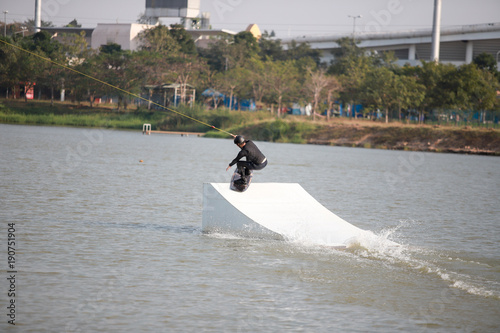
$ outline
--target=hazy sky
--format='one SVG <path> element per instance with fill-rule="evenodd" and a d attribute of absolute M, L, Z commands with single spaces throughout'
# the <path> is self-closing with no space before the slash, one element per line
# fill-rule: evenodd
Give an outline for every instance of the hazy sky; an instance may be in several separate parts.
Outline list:
<path fill-rule="evenodd" d="M 246 29 L 249 24 L 256 23 L 262 31 L 274 31 L 278 37 L 346 32 L 352 32 L 354 20 L 348 16 L 363 15 L 356 20 L 356 31 L 388 31 L 430 28 L 432 24 L 434 0 L 309 0 L 305 1 L 289 0 L 200 0 L 202 12 L 211 12 L 211 26 L 216 29 L 226 29 L 238 32 Z M 75 18 L 84 27 L 94 27 L 99 23 L 133 23 L 145 9 L 145 0 L 42 0 L 42 20 L 51 22 L 56 26 L 66 25 Z M 442 0 L 442 27 L 471 24 L 500 22 L 500 0 Z M 7 19 L 8 24 L 14 21 L 22 22 L 33 17 L 35 0 L 0 0 L 0 20 L 4 21 L 3 11 L 8 10 Z M 165 24 L 176 23 L 177 19 L 164 20 Z"/>

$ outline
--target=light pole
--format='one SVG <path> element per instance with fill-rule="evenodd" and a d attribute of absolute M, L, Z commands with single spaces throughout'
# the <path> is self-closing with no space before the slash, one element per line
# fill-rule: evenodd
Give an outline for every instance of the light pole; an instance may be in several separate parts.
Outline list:
<path fill-rule="evenodd" d="M 14 34 L 21 33 L 22 33 L 23 37 L 25 36 L 25 31 L 27 31 L 27 28 L 25 26 L 21 26 L 21 30 L 16 32 L 14 32 Z"/>
<path fill-rule="evenodd" d="M 362 18 L 362 15 L 352 16 L 354 15 L 348 15 L 349 18 L 353 18 L 353 39 L 355 35 L 356 19 L 361 18 Z"/>
<path fill-rule="evenodd" d="M 6 20 L 6 16 L 8 12 L 8 10 L 5 10 L 3 11 L 4 15 L 4 37 L 6 37 L 7 24 Z"/>

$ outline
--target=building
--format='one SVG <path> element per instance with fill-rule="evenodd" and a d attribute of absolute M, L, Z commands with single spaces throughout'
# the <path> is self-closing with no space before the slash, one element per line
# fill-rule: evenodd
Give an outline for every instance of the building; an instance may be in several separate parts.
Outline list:
<path fill-rule="evenodd" d="M 89 46 L 91 45 L 92 33 L 94 28 L 69 27 L 68 27 L 40 27 L 40 31 L 45 31 L 51 34 L 52 38 L 62 43 L 71 43 L 73 40 L 72 36 L 79 35 L 83 34 L 86 41 Z"/>
<path fill-rule="evenodd" d="M 468 25 L 441 29 L 439 62 L 450 63 L 458 65 L 471 63 L 474 57 L 484 52 L 495 57 L 500 68 L 500 23 L 487 23 L 489 24 Z M 378 33 L 356 33 L 354 37 L 359 42 L 358 47 L 368 50 L 380 52 L 393 51 L 398 59 L 398 64 L 403 65 L 407 63 L 411 65 L 418 65 L 421 60 L 430 61 L 432 49 L 432 29 L 390 32 Z M 298 43 L 307 43 L 314 49 L 320 50 L 322 54 L 322 61 L 329 62 L 334 59 L 333 52 L 340 47 L 335 41 L 347 37 L 353 37 L 353 34 L 333 34 L 320 36 L 301 36 L 281 39 L 285 51 L 289 47 L 293 40 Z"/>
<path fill-rule="evenodd" d="M 131 23 L 133 24 L 126 23 L 122 24 L 118 23 L 114 24 L 107 24 L 99 23 L 92 33 L 91 46 L 94 49 L 98 49 L 102 46 L 110 43 L 114 43 L 120 45 L 122 50 L 135 50 L 139 49 L 141 42 L 138 36 L 141 31 L 154 27 L 154 25 L 141 24 Z"/>
<path fill-rule="evenodd" d="M 230 36 L 236 35 L 236 32 L 224 29 L 194 29 L 190 30 L 186 30 L 192 37 L 194 41 L 196 46 L 200 48 L 207 48 L 212 43 L 222 38 L 226 38 Z"/>
<path fill-rule="evenodd" d="M 262 37 L 262 33 L 261 33 L 260 29 L 257 24 L 250 24 L 245 31 L 249 32 L 258 40 Z"/>
<path fill-rule="evenodd" d="M 110 43 L 115 43 L 121 46 L 122 50 L 127 50 L 136 51 L 141 47 L 141 42 L 138 36 L 140 32 L 155 27 L 155 25 L 140 24 L 132 23 L 125 23 L 107 24 L 99 23 L 96 28 L 70 28 L 64 27 L 60 28 L 50 27 L 44 27 L 40 29 L 48 32 L 57 40 L 64 43 L 71 42 L 70 36 L 76 34 L 85 33 L 85 38 L 89 46 L 94 49 L 98 49 L 103 45 Z M 191 29 L 186 31 L 192 36 L 196 46 L 202 48 L 206 48 L 213 42 L 221 38 L 225 38 L 236 34 L 236 32 L 224 29 Z"/>

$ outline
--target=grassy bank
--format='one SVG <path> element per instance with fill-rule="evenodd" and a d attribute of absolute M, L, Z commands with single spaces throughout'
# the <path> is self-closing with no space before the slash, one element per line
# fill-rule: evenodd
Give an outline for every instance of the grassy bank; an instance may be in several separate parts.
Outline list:
<path fill-rule="evenodd" d="M 153 114 L 141 112 L 119 112 L 115 111 L 111 108 L 90 108 L 84 105 L 77 105 L 61 103 L 57 103 L 52 106 L 47 102 L 43 102 L 3 101 L 0 105 L 0 123 L 22 124 L 60 126 L 97 127 L 105 128 L 136 129 L 142 128 L 142 123 L 155 121 L 155 118 L 160 118 Z"/>
<path fill-rule="evenodd" d="M 0 123 L 63 126 L 93 127 L 141 130 L 144 123 L 150 123 L 153 130 L 174 131 L 203 132 L 206 136 L 227 138 L 227 134 L 212 130 L 208 124 L 232 133 L 241 134 L 254 140 L 291 143 L 301 143 L 370 148 L 462 153 L 500 155 L 500 129 L 492 129 L 428 125 L 408 125 L 397 122 L 387 124 L 365 120 L 351 120 L 343 118 L 336 118 L 328 122 L 324 120 L 315 121 L 299 116 L 287 116 L 278 120 L 268 112 L 246 112 L 230 111 L 226 109 L 206 110 L 200 107 L 190 108 L 186 107 L 175 109 L 187 117 L 165 110 L 153 111 L 134 107 L 125 111 L 119 111 L 111 106 L 102 106 L 91 108 L 87 105 L 64 103 L 56 103 L 52 106 L 47 102 L 4 101 L 0 102 Z"/>
<path fill-rule="evenodd" d="M 205 132 L 211 129 L 206 123 L 221 129 L 236 125 L 242 126 L 253 122 L 273 118 L 268 112 L 232 112 L 223 109 L 215 110 L 205 110 L 199 107 L 192 108 L 186 107 L 181 107 L 174 109 L 188 117 L 166 110 L 149 110 L 132 106 L 126 110 L 118 110 L 113 106 L 101 105 L 92 108 L 87 104 L 56 103 L 52 105 L 47 101 L 26 102 L 19 100 L 2 100 L 0 104 L 0 123 L 60 126 L 94 127 L 124 129 L 134 129 L 141 130 L 144 123 L 150 123 L 153 130 L 176 131 Z M 193 121 L 190 117 L 200 121 Z"/>

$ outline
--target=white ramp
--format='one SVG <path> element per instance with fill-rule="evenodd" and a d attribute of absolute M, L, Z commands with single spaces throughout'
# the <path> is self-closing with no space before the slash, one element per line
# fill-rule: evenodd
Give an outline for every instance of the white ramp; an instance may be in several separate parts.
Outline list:
<path fill-rule="evenodd" d="M 246 192 L 241 193 L 230 190 L 228 183 L 204 183 L 202 227 L 203 232 L 227 233 L 244 236 L 281 239 L 318 245 L 337 246 L 345 246 L 355 239 L 373 233 L 358 228 L 347 222 L 328 210 L 317 201 L 298 184 L 294 183 L 253 183 Z"/>

